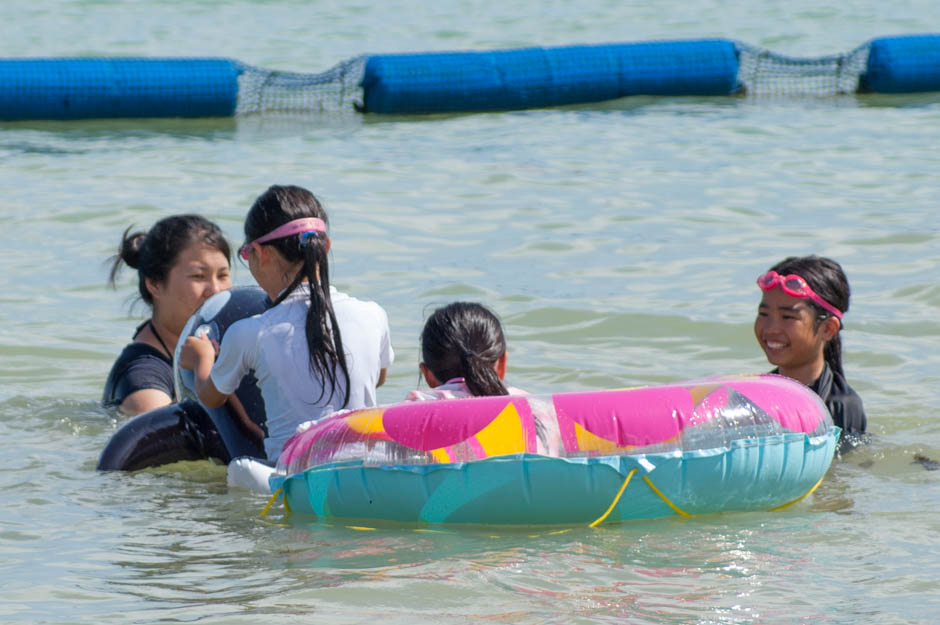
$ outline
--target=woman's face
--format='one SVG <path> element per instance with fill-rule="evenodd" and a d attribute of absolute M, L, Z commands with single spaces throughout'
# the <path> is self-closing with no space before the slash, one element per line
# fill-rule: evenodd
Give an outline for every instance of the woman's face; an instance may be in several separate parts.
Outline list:
<path fill-rule="evenodd" d="M 778 288 L 763 292 L 754 326 L 755 335 L 769 362 L 783 370 L 789 370 L 801 367 L 822 359 L 825 344 L 831 336 L 815 323 L 816 309 L 804 299 L 788 295 Z"/>
<path fill-rule="evenodd" d="M 189 318 L 203 302 L 216 293 L 231 288 L 230 267 L 225 255 L 215 248 L 200 242 L 191 245 L 182 251 L 170 271 L 164 283 L 158 283 L 147 279 L 146 284 L 153 297 L 155 317 L 159 316 L 161 321 L 177 333 L 181 332 Z"/>

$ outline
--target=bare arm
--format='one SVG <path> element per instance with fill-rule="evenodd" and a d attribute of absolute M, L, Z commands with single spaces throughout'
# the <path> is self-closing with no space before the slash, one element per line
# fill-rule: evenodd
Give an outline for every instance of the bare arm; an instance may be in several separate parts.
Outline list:
<path fill-rule="evenodd" d="M 156 389 L 142 389 L 129 394 L 120 405 L 121 412 L 129 416 L 133 416 L 159 408 L 163 407 L 172 403 L 172 398 L 163 391 Z"/>
<path fill-rule="evenodd" d="M 376 388 L 380 387 L 385 383 L 387 375 L 387 368 L 380 369 L 380 374 L 378 379 L 376 383 Z"/>
<path fill-rule="evenodd" d="M 264 440 L 264 432 L 258 425 L 251 420 L 242 404 L 236 394 L 231 394 L 228 399 L 228 405 L 231 414 L 240 427 L 260 442 Z"/>

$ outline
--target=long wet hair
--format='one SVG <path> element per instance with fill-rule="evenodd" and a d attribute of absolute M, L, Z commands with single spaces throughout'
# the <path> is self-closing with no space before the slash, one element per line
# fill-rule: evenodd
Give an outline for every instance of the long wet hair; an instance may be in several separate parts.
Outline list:
<path fill-rule="evenodd" d="M 231 252 L 230 247 L 221 230 L 216 224 L 198 215 L 190 214 L 168 216 L 156 222 L 147 232 L 139 231 L 131 233 L 133 226 L 128 227 L 124 232 L 117 253 L 108 260 L 111 264 L 109 283 L 114 288 L 122 263 L 138 271 L 138 286 L 141 299 L 149 306 L 153 307 L 153 298 L 145 283 L 148 278 L 157 283 L 164 283 L 182 252 L 192 244 L 201 243 L 222 253 L 231 265 Z"/>
<path fill-rule="evenodd" d="M 465 302 L 456 302 L 435 310 L 428 319 L 421 334 L 422 359 L 436 379 L 442 383 L 454 378 L 463 377 L 468 388 L 474 396 L 509 395 L 508 391 L 494 370 L 495 363 L 506 353 L 506 343 L 499 319 L 494 314 L 481 304 Z"/>
<path fill-rule="evenodd" d="M 290 264 L 301 262 L 302 266 L 287 288 L 278 297 L 274 305 L 281 303 L 306 280 L 309 284 L 310 302 L 305 324 L 305 333 L 309 354 L 309 363 L 312 374 L 320 376 L 330 387 L 329 400 L 333 397 L 341 381 L 337 367 L 347 381 L 342 406 L 348 405 L 350 391 L 349 374 L 340 331 L 330 296 L 328 244 L 325 232 L 311 235 L 292 235 L 260 244 L 274 247 Z M 252 241 L 293 220 L 304 218 L 319 218 L 328 224 L 328 217 L 320 202 L 310 191 L 298 186 L 275 186 L 269 188 L 257 198 L 247 215 L 244 226 L 246 241 Z M 318 402 L 323 398 L 328 385 L 324 383 Z"/>
<path fill-rule="evenodd" d="M 820 297 L 844 314 L 849 310 L 850 289 L 847 279 L 839 263 L 829 258 L 812 255 L 803 257 L 789 257 L 770 268 L 781 275 L 795 274 L 801 276 Z M 839 330 L 824 347 L 824 358 L 832 371 L 844 377 L 842 361 L 841 331 L 843 325 L 840 320 Z M 812 306 L 815 312 L 814 329 L 818 330 L 821 323 L 833 315 L 808 298 L 807 303 Z"/>

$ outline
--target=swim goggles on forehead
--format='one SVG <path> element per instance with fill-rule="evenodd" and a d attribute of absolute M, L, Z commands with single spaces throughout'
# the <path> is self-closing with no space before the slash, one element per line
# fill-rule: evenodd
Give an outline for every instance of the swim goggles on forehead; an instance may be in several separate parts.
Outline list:
<path fill-rule="evenodd" d="M 779 284 L 784 293 L 793 297 L 809 299 L 823 308 L 841 320 L 844 314 L 813 291 L 804 278 L 796 274 L 782 276 L 775 271 L 771 270 L 757 278 L 757 285 L 764 291 L 769 291 Z"/>
<path fill-rule="evenodd" d="M 271 232 L 241 246 L 238 251 L 239 256 L 244 260 L 248 261 L 252 244 L 261 244 L 273 240 L 286 237 L 297 234 L 306 235 L 301 239 L 305 242 L 309 236 L 315 236 L 319 233 L 326 233 L 326 224 L 322 219 L 316 218 L 301 218 L 286 223 L 280 226 Z"/>

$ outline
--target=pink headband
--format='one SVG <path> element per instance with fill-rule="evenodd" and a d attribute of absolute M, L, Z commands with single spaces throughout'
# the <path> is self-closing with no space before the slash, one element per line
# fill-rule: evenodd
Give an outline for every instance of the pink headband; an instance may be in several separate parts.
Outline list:
<path fill-rule="evenodd" d="M 324 221 L 318 218 L 301 218 L 289 222 L 282 225 L 271 232 L 256 239 L 252 243 L 262 243 L 296 234 L 311 232 L 326 233 L 326 225 Z"/>
<path fill-rule="evenodd" d="M 302 245 L 306 245 L 306 238 L 314 233 L 326 233 L 326 225 L 324 221 L 318 218 L 301 218 L 289 222 L 282 225 L 271 232 L 241 246 L 238 251 L 239 256 L 245 261 L 249 260 L 251 247 L 254 243 L 260 244 L 269 241 L 297 234 L 301 234 L 305 235 L 302 239 Z"/>

